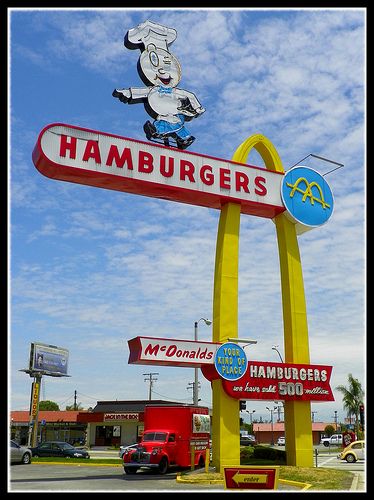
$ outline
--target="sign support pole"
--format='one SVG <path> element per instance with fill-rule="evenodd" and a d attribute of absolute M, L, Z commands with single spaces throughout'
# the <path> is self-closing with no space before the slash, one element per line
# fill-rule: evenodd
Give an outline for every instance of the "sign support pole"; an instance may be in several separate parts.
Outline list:
<path fill-rule="evenodd" d="M 213 306 L 213 342 L 224 342 L 229 338 L 238 338 L 238 269 L 240 214 L 240 204 L 228 203 L 221 209 L 217 238 Z M 212 439 L 212 462 L 217 471 L 223 472 L 223 465 L 227 464 L 234 465 L 240 465 L 239 420 L 239 401 L 228 396 L 222 387 L 221 379 L 212 380 L 213 400 Z"/>
<path fill-rule="evenodd" d="M 283 213 L 273 218 L 276 225 L 281 274 L 285 356 L 285 363 L 310 363 L 306 307 L 302 270 L 295 226 Z M 213 341 L 224 342 L 228 337 L 237 338 L 238 311 L 238 270 L 240 211 L 240 205 L 229 203 L 222 208 L 218 230 L 213 305 Z M 240 447 L 237 437 L 239 433 L 239 402 L 225 395 L 220 380 L 212 381 L 213 392 L 213 465 L 222 472 L 224 464 L 240 465 Z M 310 401 L 285 401 L 285 416 L 287 464 L 304 467 L 313 467 L 313 451 Z M 275 148 L 267 138 L 259 134 L 250 137 L 241 144 L 234 153 L 232 160 L 241 163 L 246 163 L 250 150 L 254 147 L 261 156 L 268 170 L 284 173 L 281 160 Z"/>
<path fill-rule="evenodd" d="M 40 391 L 41 385 L 42 375 L 38 374 L 34 374 L 34 381 L 32 384 L 29 420 L 29 425 L 28 446 L 34 447 L 37 446 L 38 418 L 39 408 Z"/>

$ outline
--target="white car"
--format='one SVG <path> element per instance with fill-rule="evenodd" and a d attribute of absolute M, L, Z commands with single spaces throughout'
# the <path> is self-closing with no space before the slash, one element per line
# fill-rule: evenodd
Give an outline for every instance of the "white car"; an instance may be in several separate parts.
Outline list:
<path fill-rule="evenodd" d="M 30 449 L 24 446 L 19 445 L 15 441 L 11 440 L 10 443 L 10 453 L 11 463 L 31 464 L 31 459 L 32 453 Z"/>
<path fill-rule="evenodd" d="M 285 446 L 285 438 L 286 437 L 282 436 L 278 438 L 277 443 L 278 446 Z"/>
<path fill-rule="evenodd" d="M 120 458 L 122 458 L 126 450 L 132 449 L 136 448 L 139 444 L 140 443 L 134 443 L 136 444 L 126 445 L 120 446 L 119 455 Z"/>

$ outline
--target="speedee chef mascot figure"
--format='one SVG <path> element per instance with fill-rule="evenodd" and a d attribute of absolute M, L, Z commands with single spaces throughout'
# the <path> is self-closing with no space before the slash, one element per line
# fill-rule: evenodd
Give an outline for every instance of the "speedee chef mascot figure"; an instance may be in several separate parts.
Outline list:
<path fill-rule="evenodd" d="M 174 141 L 179 149 L 186 149 L 195 139 L 185 127 L 184 123 L 201 115 L 205 110 L 192 92 L 177 88 L 181 78 L 181 68 L 178 60 L 168 49 L 177 36 L 177 30 L 147 21 L 128 31 L 125 37 L 124 44 L 128 49 L 140 49 L 141 53 L 138 63 L 138 73 L 144 83 L 147 87 L 139 88 L 115 89 L 112 95 L 124 103 L 132 104 L 142 102 L 149 115 L 154 119 L 153 123 L 148 120 L 143 126 L 147 139 L 157 142 L 161 141 L 168 146 L 170 138 Z"/>

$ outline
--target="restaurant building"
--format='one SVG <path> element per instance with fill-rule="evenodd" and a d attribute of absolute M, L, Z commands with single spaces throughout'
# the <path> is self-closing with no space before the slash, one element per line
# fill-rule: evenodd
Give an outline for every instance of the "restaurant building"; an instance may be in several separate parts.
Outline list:
<path fill-rule="evenodd" d="M 59 440 L 74 443 L 84 444 L 89 447 L 118 447 L 122 445 L 129 445 L 140 441 L 144 428 L 144 411 L 146 405 L 186 406 L 182 403 L 159 400 L 133 400 L 119 401 L 98 401 L 95 407 L 88 410 L 74 411 L 39 411 L 38 418 L 38 441 Z M 276 444 L 278 437 L 285 435 L 285 429 L 284 422 L 269 423 L 261 422 L 253 422 L 253 432 L 259 444 Z M 29 411 L 11 411 L 11 438 L 22 444 L 27 444 L 29 421 Z M 327 425 L 337 425 L 334 423 L 312 422 L 313 445 L 318 445 Z"/>

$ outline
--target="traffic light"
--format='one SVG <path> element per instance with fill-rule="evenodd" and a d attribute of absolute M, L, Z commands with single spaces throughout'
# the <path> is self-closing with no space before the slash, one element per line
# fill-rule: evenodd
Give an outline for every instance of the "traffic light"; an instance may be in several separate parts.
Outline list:
<path fill-rule="evenodd" d="M 246 409 L 246 401 L 244 401 L 240 400 L 240 411 L 245 411 Z"/>
<path fill-rule="evenodd" d="M 360 419 L 361 429 L 364 430 L 365 420 L 364 410 L 364 406 L 363 404 L 359 406 L 359 411 Z"/>

